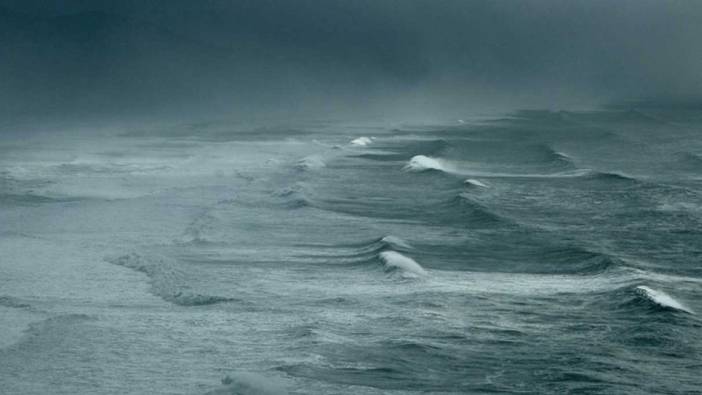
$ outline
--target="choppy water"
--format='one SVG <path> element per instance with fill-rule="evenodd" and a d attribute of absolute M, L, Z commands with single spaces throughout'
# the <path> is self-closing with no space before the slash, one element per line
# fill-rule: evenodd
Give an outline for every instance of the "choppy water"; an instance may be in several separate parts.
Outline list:
<path fill-rule="evenodd" d="M 502 119 L 411 127 L 328 124 L 254 129 L 219 123 L 95 136 L 50 134 L 23 141 L 6 139 L 0 149 L 0 392 L 10 394 L 236 393 L 241 394 L 518 393 L 699 393 L 702 383 L 702 113 L 693 111 L 612 110 L 585 113 L 521 112 Z"/>

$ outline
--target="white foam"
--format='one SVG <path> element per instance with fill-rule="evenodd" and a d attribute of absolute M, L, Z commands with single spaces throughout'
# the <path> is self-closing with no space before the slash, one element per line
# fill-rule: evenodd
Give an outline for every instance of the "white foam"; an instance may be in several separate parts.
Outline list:
<path fill-rule="evenodd" d="M 488 188 L 488 186 L 482 182 L 475 179 L 467 179 L 463 182 L 466 184 L 476 186 L 483 188 Z"/>
<path fill-rule="evenodd" d="M 558 151 L 554 151 L 555 156 L 563 160 L 568 160 L 568 161 L 572 160 L 572 157 L 569 155 L 565 153 Z"/>
<path fill-rule="evenodd" d="M 372 139 L 368 137 L 363 136 L 355 139 L 350 142 L 352 145 L 359 146 L 366 146 L 372 143 Z"/>
<path fill-rule="evenodd" d="M 636 288 L 638 292 L 651 301 L 663 307 L 666 307 L 682 311 L 693 314 L 692 310 L 691 310 L 669 295 L 662 291 L 657 290 L 650 288 L 646 286 L 637 286 Z"/>
<path fill-rule="evenodd" d="M 380 253 L 380 258 L 384 263 L 387 268 L 392 269 L 398 269 L 404 272 L 413 274 L 418 275 L 426 275 L 427 273 L 425 269 L 414 260 L 399 253 L 394 251 L 385 251 Z"/>
<path fill-rule="evenodd" d="M 306 171 L 307 170 L 314 170 L 323 168 L 327 165 L 322 158 L 318 156 L 309 156 L 302 159 L 297 162 L 296 167 L 300 170 Z"/>
<path fill-rule="evenodd" d="M 445 164 L 439 159 L 429 157 L 422 155 L 418 155 L 411 158 L 409 162 L 405 165 L 404 169 L 408 171 L 419 171 L 434 170 L 447 171 Z"/>

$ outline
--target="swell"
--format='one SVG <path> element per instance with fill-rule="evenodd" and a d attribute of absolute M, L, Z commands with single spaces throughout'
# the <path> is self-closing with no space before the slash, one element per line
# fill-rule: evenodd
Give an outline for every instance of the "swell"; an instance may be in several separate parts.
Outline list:
<path fill-rule="evenodd" d="M 402 167 L 405 171 L 418 173 L 427 172 L 445 173 L 470 177 L 502 178 L 549 179 L 576 179 L 609 184 L 614 183 L 641 183 L 636 177 L 615 171 L 601 171 L 584 168 L 577 168 L 566 154 L 554 153 L 558 159 L 553 160 L 557 162 L 568 162 L 564 165 L 541 167 L 522 166 L 517 173 L 512 169 L 501 169 L 497 171 L 474 169 L 457 161 L 448 160 L 441 157 L 421 155 L 414 156 Z M 472 178 L 468 178 L 465 183 L 485 187 Z"/>
<path fill-rule="evenodd" d="M 610 185 L 617 183 L 622 184 L 632 184 L 641 183 L 642 181 L 633 176 L 614 171 L 599 171 L 585 168 L 579 169 L 542 173 L 525 172 L 477 171 L 461 171 L 460 174 L 470 177 L 517 179 L 552 179 L 575 180 L 585 182 L 592 182 Z"/>
<path fill-rule="evenodd" d="M 607 253 L 597 252 L 578 246 L 570 245 L 561 247 L 545 249 L 536 253 L 534 259 L 545 263 L 540 269 L 543 273 L 554 274 L 587 275 L 597 275 L 602 274 L 616 268 L 622 268 L 628 266 L 620 259 Z"/>
<path fill-rule="evenodd" d="M 369 263 L 376 261 L 376 258 L 383 252 L 392 250 L 393 251 L 407 252 L 415 249 L 409 243 L 396 236 L 390 235 L 357 243 L 344 243 L 329 245 L 301 245 L 307 247 L 311 247 L 320 252 L 308 255 L 297 255 L 297 257 L 335 263 L 344 265 L 355 266 L 359 265 L 364 266 Z M 331 253 L 323 253 L 327 250 L 331 250 Z"/>
<path fill-rule="evenodd" d="M 609 171 L 611 172 L 603 171 L 598 171 L 590 170 L 583 173 L 580 177 L 582 179 L 598 181 L 606 183 L 637 183 L 641 181 L 632 176 L 619 172 Z"/>
<path fill-rule="evenodd" d="M 614 255 L 596 251 L 577 245 L 556 242 L 550 239 L 556 236 L 549 234 L 535 235 L 536 230 L 525 228 L 513 228 L 506 232 L 500 230 L 499 239 L 493 239 L 489 236 L 473 240 L 469 243 L 456 243 L 452 245 L 440 244 L 419 244 L 412 254 L 422 260 L 428 259 L 436 263 L 437 268 L 442 270 L 499 273 L 515 273 L 553 275 L 596 276 L 630 269 L 630 265 Z"/>
<path fill-rule="evenodd" d="M 594 251 L 574 245 L 529 247 L 525 249 L 506 244 L 502 247 L 486 245 L 482 246 L 482 250 L 466 254 L 466 246 L 422 245 L 418 248 L 394 236 L 387 236 L 366 242 L 323 246 L 315 245 L 316 253 L 296 256 L 312 263 L 362 268 L 376 267 L 380 264 L 388 272 L 397 271 L 425 275 L 426 271 L 416 260 L 430 259 L 438 270 L 504 272 L 554 275 L 597 276 L 621 269 L 627 270 L 629 266 L 622 260 L 609 254 Z M 475 267 L 472 262 L 488 252 L 500 262 L 500 268 L 491 264 L 485 267 Z M 525 243 L 538 243 L 538 240 L 524 240 Z"/>
<path fill-rule="evenodd" d="M 435 139 L 431 140 L 414 140 L 390 147 L 384 146 L 379 144 L 373 148 L 383 151 L 381 153 L 373 152 L 368 152 L 353 156 L 355 157 L 374 161 L 387 162 L 406 161 L 408 157 L 412 157 L 420 155 L 427 156 L 440 156 L 450 145 L 449 141 L 442 139 Z"/>
<path fill-rule="evenodd" d="M 516 225 L 516 222 L 509 218 L 499 214 L 473 198 L 470 194 L 464 193 L 460 193 L 453 198 L 440 204 L 440 208 L 443 213 L 444 221 L 464 223 L 470 226 L 489 226 L 493 227 L 500 226 Z"/>
<path fill-rule="evenodd" d="M 336 251 L 336 253 L 307 255 L 301 257 L 326 264 L 342 265 L 347 267 L 368 268 L 382 267 L 386 273 L 396 273 L 406 277 L 415 277 L 428 275 L 426 270 L 408 254 L 415 250 L 409 243 L 396 236 L 390 235 L 360 243 L 340 244 L 327 247 Z"/>
<path fill-rule="evenodd" d="M 193 291 L 187 283 L 188 276 L 176 267 L 175 263 L 163 257 L 157 256 L 144 256 L 134 253 L 125 255 L 105 258 L 107 262 L 134 270 L 145 274 L 149 277 L 151 286 L 151 293 L 159 297 L 168 302 L 183 306 L 202 306 L 235 301 L 235 299 L 226 297 L 209 295 L 203 294 Z"/>

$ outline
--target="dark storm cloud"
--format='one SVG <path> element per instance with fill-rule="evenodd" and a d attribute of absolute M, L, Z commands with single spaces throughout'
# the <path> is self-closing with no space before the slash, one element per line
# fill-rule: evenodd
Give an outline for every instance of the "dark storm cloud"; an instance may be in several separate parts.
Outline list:
<path fill-rule="evenodd" d="M 702 90 L 702 1 L 431 1 L 427 0 L 171 1 L 3 1 L 0 10 L 0 102 L 3 116 L 149 116 L 231 113 L 386 113 L 395 112 L 458 113 L 480 107 L 566 106 L 573 103 L 590 103 L 647 98 L 678 99 L 698 96 Z"/>

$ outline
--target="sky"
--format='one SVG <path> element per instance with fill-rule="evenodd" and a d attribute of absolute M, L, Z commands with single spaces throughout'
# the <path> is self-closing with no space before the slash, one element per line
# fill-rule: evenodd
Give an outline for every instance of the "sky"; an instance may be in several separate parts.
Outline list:
<path fill-rule="evenodd" d="M 408 118 L 443 118 L 488 111 L 527 108 L 566 109 L 640 100 L 676 101 L 697 100 L 702 94 L 702 2 L 651 0 L 524 1 L 422 0 L 249 0 L 233 1 L 133 0 L 105 1 L 0 0 L 0 126 L 15 121 L 90 119 L 204 119 L 209 117 Z"/>

